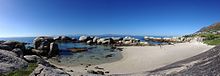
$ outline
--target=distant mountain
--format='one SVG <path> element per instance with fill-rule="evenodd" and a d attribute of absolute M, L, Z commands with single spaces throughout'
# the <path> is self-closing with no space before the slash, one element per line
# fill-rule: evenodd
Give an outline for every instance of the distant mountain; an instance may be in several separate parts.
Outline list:
<path fill-rule="evenodd" d="M 197 34 L 199 32 L 213 32 L 220 31 L 220 22 L 218 23 L 216 23 L 206 27 L 201 28 L 198 32 L 197 30 Z"/>

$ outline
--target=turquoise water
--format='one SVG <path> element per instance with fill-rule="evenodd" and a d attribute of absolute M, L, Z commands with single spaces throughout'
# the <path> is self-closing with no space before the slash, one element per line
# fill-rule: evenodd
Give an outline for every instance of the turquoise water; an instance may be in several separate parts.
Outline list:
<path fill-rule="evenodd" d="M 93 64 L 91 65 L 98 64 L 107 63 L 116 61 L 121 59 L 122 57 L 122 55 L 120 51 L 116 49 L 112 49 L 110 46 L 94 45 L 88 45 L 81 43 L 61 43 L 60 45 L 59 43 L 60 52 L 60 56 L 50 60 L 52 62 L 56 64 L 63 65 L 67 65 L 72 66 L 84 64 Z M 77 53 L 74 53 L 66 49 L 68 48 L 88 48 L 88 51 L 81 52 Z M 112 56 L 109 57 L 105 57 L 109 55 L 110 55 Z"/>

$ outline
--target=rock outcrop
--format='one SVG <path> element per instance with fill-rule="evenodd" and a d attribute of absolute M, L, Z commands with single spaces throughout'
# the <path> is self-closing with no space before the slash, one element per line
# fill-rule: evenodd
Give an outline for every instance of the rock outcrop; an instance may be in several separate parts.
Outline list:
<path fill-rule="evenodd" d="M 59 36 L 54 38 L 55 41 L 64 42 L 70 42 L 75 41 L 73 39 L 67 36 Z"/>
<path fill-rule="evenodd" d="M 0 50 L 0 75 L 3 74 L 11 72 L 15 70 L 23 68 L 28 66 L 28 63 L 24 60 L 16 56 L 18 55 L 13 52 L 8 51 L 4 50 Z"/>
<path fill-rule="evenodd" d="M 57 44 L 53 42 L 51 43 L 50 44 L 50 49 L 48 55 L 50 57 L 55 56 L 59 54 L 59 51 L 58 44 Z"/>
<path fill-rule="evenodd" d="M 86 41 L 91 40 L 91 37 L 89 36 L 80 36 L 79 41 L 82 42 L 88 42 Z"/>
<path fill-rule="evenodd" d="M 54 42 L 54 39 L 52 37 L 40 36 L 42 37 L 38 37 L 33 40 L 33 44 L 35 49 L 42 50 L 49 50 L 50 46 L 49 48 L 51 42 Z"/>
<path fill-rule="evenodd" d="M 113 42 L 112 38 L 101 38 L 97 40 L 97 44 L 113 44 Z"/>
<path fill-rule="evenodd" d="M 38 67 L 28 76 L 70 76 L 70 75 L 62 70 L 55 67 L 42 65 L 43 64 L 39 64 Z"/>
<path fill-rule="evenodd" d="M 34 63 L 40 63 L 44 61 L 43 59 L 36 55 L 25 55 L 24 58 L 27 62 Z"/>
<path fill-rule="evenodd" d="M 4 41 L 6 42 L 2 42 L 0 45 L 0 49 L 7 50 L 11 51 L 12 50 L 16 48 L 18 48 L 22 50 L 25 50 L 25 43 L 23 43 L 16 41 Z"/>
<path fill-rule="evenodd" d="M 54 42 L 56 39 L 55 40 L 51 37 L 46 37 L 42 36 L 44 37 L 39 37 L 35 38 L 33 42 L 34 48 L 33 50 L 32 48 L 32 52 L 36 53 L 37 55 L 48 56 L 49 57 L 57 55 L 59 53 L 59 49 L 57 44 Z M 61 39 L 59 40 L 62 40 L 66 41 L 72 38 L 64 37 L 63 36 L 59 38 Z"/>
<path fill-rule="evenodd" d="M 22 50 L 20 48 L 16 48 L 11 51 L 15 53 L 17 57 L 23 58 L 24 55 Z"/>
<path fill-rule="evenodd" d="M 12 50 L 12 48 L 10 46 L 6 45 L 4 45 L 0 44 L 0 49 L 7 50 Z"/>

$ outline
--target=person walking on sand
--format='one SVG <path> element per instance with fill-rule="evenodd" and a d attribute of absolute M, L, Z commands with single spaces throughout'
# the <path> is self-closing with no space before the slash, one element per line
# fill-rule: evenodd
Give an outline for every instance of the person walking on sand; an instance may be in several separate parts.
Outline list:
<path fill-rule="evenodd" d="M 162 50 L 162 47 L 161 42 L 159 45 Z"/>

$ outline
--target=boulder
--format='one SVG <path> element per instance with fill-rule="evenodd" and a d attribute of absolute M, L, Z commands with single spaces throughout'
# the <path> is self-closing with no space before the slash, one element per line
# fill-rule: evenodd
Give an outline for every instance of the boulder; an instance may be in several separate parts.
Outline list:
<path fill-rule="evenodd" d="M 70 41 L 72 41 L 72 38 L 65 36 L 61 36 L 61 41 L 65 42 Z"/>
<path fill-rule="evenodd" d="M 54 38 L 55 41 L 66 42 L 72 41 L 72 38 L 71 38 L 67 36 L 59 36 Z"/>
<path fill-rule="evenodd" d="M 42 62 L 43 59 L 36 55 L 25 55 L 24 58 L 27 62 L 35 63 L 39 63 Z"/>
<path fill-rule="evenodd" d="M 45 54 L 43 50 L 32 49 L 31 51 L 36 54 L 38 55 Z"/>
<path fill-rule="evenodd" d="M 53 38 L 56 42 L 57 41 L 61 40 L 61 36 L 58 36 Z"/>
<path fill-rule="evenodd" d="M 131 37 L 125 37 L 124 39 L 123 37 L 122 43 L 125 45 L 137 45 L 140 41 L 141 40 Z"/>
<path fill-rule="evenodd" d="M 55 67 L 45 66 L 41 64 L 37 65 L 39 66 L 28 76 L 71 76 L 69 74 L 62 70 Z"/>
<path fill-rule="evenodd" d="M 0 44 L 4 43 L 6 41 L 0 40 Z"/>
<path fill-rule="evenodd" d="M 104 74 L 104 72 L 102 71 L 88 70 L 87 72 L 93 74 L 105 75 Z"/>
<path fill-rule="evenodd" d="M 120 41 L 124 39 L 121 37 L 112 37 L 112 40 L 115 41 Z"/>
<path fill-rule="evenodd" d="M 97 43 L 97 40 L 101 38 L 98 37 L 94 37 L 93 39 L 93 43 Z"/>
<path fill-rule="evenodd" d="M 4 41 L 6 42 L 2 43 L 2 45 L 6 45 L 13 49 L 16 48 L 20 48 L 21 50 L 25 50 L 25 43 L 23 43 L 16 41 Z"/>
<path fill-rule="evenodd" d="M 101 39 L 97 40 L 97 44 L 112 44 L 113 42 L 114 41 L 110 38 L 99 38 Z"/>
<path fill-rule="evenodd" d="M 50 48 L 50 43 L 52 42 L 50 42 L 46 40 L 46 41 L 41 42 L 40 46 L 37 48 L 36 49 L 48 51 Z"/>
<path fill-rule="evenodd" d="M 0 50 L 0 75 L 8 73 L 14 71 L 18 69 L 24 68 L 28 66 L 28 63 L 24 60 L 18 57 L 16 57 L 16 54 L 12 52 L 4 50 Z"/>
<path fill-rule="evenodd" d="M 72 38 L 73 43 L 74 42 L 78 42 L 79 41 L 75 38 Z"/>
<path fill-rule="evenodd" d="M 94 43 L 93 42 L 93 40 L 89 40 L 85 43 L 90 44 Z"/>
<path fill-rule="evenodd" d="M 106 58 L 113 57 L 114 54 L 109 54 L 104 57 Z"/>
<path fill-rule="evenodd" d="M 4 45 L 0 44 L 0 49 L 5 50 L 12 50 L 12 48 L 10 46 L 6 45 Z"/>
<path fill-rule="evenodd" d="M 50 45 L 53 41 L 54 43 L 54 39 L 51 37 L 42 36 L 40 37 L 35 38 L 33 42 L 34 48 L 33 50 L 32 48 L 32 52 L 33 52 L 39 55 L 47 56 L 50 50 Z"/>
<path fill-rule="evenodd" d="M 24 55 L 22 50 L 20 48 L 16 48 L 11 51 L 15 53 L 17 57 L 23 58 Z"/>
<path fill-rule="evenodd" d="M 87 36 L 80 36 L 79 41 L 81 42 L 85 42 L 91 39 L 91 37 Z"/>
<path fill-rule="evenodd" d="M 27 49 L 23 50 L 24 55 L 33 55 L 34 53 L 33 54 L 32 49 L 34 49 L 34 47 L 32 46 L 26 46 L 26 48 Z"/>
<path fill-rule="evenodd" d="M 132 41 L 123 41 L 123 44 L 128 45 L 132 44 Z"/>
<path fill-rule="evenodd" d="M 46 46 L 48 47 L 46 48 L 49 48 L 50 43 L 54 41 L 55 40 L 51 37 L 41 36 L 42 37 L 38 37 L 34 39 L 33 44 L 35 49 L 38 49 L 41 45 L 41 51 L 43 47 Z M 46 44 L 47 42 L 47 45 Z"/>
<path fill-rule="evenodd" d="M 48 54 L 49 57 L 55 56 L 59 54 L 59 51 L 58 44 L 57 44 L 53 42 L 51 43 L 50 44 L 50 50 Z"/>

